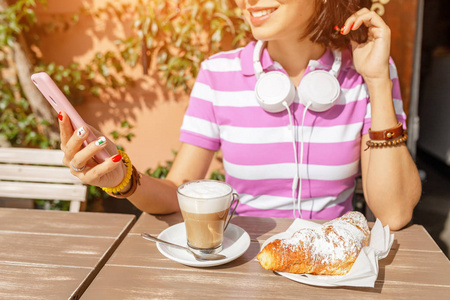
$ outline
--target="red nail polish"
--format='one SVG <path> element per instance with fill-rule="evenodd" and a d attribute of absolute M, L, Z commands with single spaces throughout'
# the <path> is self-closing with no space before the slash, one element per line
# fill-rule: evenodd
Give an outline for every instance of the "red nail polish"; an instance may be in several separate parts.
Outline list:
<path fill-rule="evenodd" d="M 119 154 L 115 155 L 113 158 L 112 156 L 112 161 L 115 162 L 119 162 L 122 158 L 123 157 Z"/>
<path fill-rule="evenodd" d="M 336 24 L 334 27 L 335 32 L 336 31 L 340 31 L 340 29 Z"/>
<path fill-rule="evenodd" d="M 341 35 L 343 33 L 345 29 L 345 25 L 343 25 L 343 27 L 341 29 Z"/>
<path fill-rule="evenodd" d="M 60 112 L 59 111 L 58 117 L 61 122 L 63 119 L 62 113 Z"/>
<path fill-rule="evenodd" d="M 350 30 L 352 30 L 355 24 L 355 22 L 353 22 L 350 28 Z"/>

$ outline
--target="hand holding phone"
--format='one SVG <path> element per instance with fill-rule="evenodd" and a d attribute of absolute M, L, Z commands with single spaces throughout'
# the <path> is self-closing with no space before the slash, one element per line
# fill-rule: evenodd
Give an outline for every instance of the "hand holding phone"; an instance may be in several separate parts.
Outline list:
<path fill-rule="evenodd" d="M 70 117 L 73 129 L 75 130 L 83 126 L 88 129 L 89 127 L 84 121 L 70 102 L 61 91 L 54 82 L 49 75 L 44 72 L 39 72 L 41 73 L 36 73 L 31 76 L 33 82 L 51 105 L 57 113 L 64 111 Z M 111 156 L 104 147 L 101 151 L 94 155 L 94 158 L 97 163 L 101 163 Z M 85 146 L 89 143 L 95 141 L 97 138 L 92 131 L 93 130 L 88 130 L 88 138 L 84 141 Z"/>

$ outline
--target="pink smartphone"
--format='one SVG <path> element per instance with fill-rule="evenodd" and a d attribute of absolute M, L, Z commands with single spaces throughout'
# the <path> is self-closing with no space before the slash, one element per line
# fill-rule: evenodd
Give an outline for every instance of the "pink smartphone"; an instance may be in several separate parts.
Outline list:
<path fill-rule="evenodd" d="M 67 113 L 71 120 L 74 131 L 82 126 L 88 129 L 89 128 L 82 118 L 70 102 L 61 91 L 54 82 L 48 74 L 44 72 L 39 72 L 41 73 L 36 73 L 31 76 L 33 82 L 58 114 L 61 110 Z M 100 163 L 104 161 L 111 156 L 106 149 L 103 149 L 95 155 L 94 158 L 96 162 Z M 97 138 L 90 129 L 88 131 L 88 136 L 84 144 L 86 145 L 91 142 L 96 140 Z"/>

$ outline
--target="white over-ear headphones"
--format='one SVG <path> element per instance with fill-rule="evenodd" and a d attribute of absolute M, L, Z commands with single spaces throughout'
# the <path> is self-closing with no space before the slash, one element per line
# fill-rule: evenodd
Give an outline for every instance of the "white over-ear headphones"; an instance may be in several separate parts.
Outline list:
<path fill-rule="evenodd" d="M 255 93 L 257 101 L 262 108 L 267 111 L 273 113 L 280 112 L 286 109 L 288 112 L 292 134 L 292 139 L 295 164 L 296 168 L 292 186 L 293 214 L 295 219 L 295 193 L 298 188 L 297 210 L 301 218 L 301 203 L 302 177 L 300 172 L 303 158 L 303 125 L 307 110 L 322 112 L 331 108 L 339 97 L 340 93 L 340 85 L 337 78 L 342 62 L 341 51 L 333 51 L 334 57 L 334 62 L 330 71 L 316 70 L 310 72 L 303 76 L 298 89 L 299 100 L 305 107 L 303 114 L 301 128 L 301 139 L 300 162 L 297 161 L 296 135 L 293 124 L 291 111 L 289 107 L 294 102 L 296 89 L 289 76 L 282 72 L 276 71 L 264 72 L 260 59 L 266 43 L 262 41 L 258 41 L 255 46 L 253 57 L 253 63 L 255 74 L 258 80 L 255 86 Z"/>
<path fill-rule="evenodd" d="M 253 54 L 253 63 L 255 74 L 258 80 L 255 86 L 255 92 L 256 98 L 260 106 L 265 110 L 273 113 L 283 111 L 294 102 L 295 96 L 295 87 L 293 83 L 285 73 L 277 71 L 272 71 L 265 74 L 260 59 L 267 42 L 257 41 Z M 342 62 L 341 51 L 333 51 L 334 57 L 334 62 L 330 71 L 319 70 L 311 71 L 304 76 L 301 81 L 298 90 L 299 99 L 302 104 L 310 110 L 318 112 L 326 111 L 331 108 L 339 97 L 340 93 L 340 85 L 337 78 Z"/>

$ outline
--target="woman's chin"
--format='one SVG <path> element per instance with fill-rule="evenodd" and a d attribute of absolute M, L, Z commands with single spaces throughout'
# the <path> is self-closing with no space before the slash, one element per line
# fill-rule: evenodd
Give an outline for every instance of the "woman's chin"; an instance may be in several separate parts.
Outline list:
<path fill-rule="evenodd" d="M 256 28 L 252 27 L 252 33 L 253 37 L 257 40 L 261 40 L 266 41 L 276 39 L 276 34 L 275 36 L 274 32 L 261 28 Z"/>

